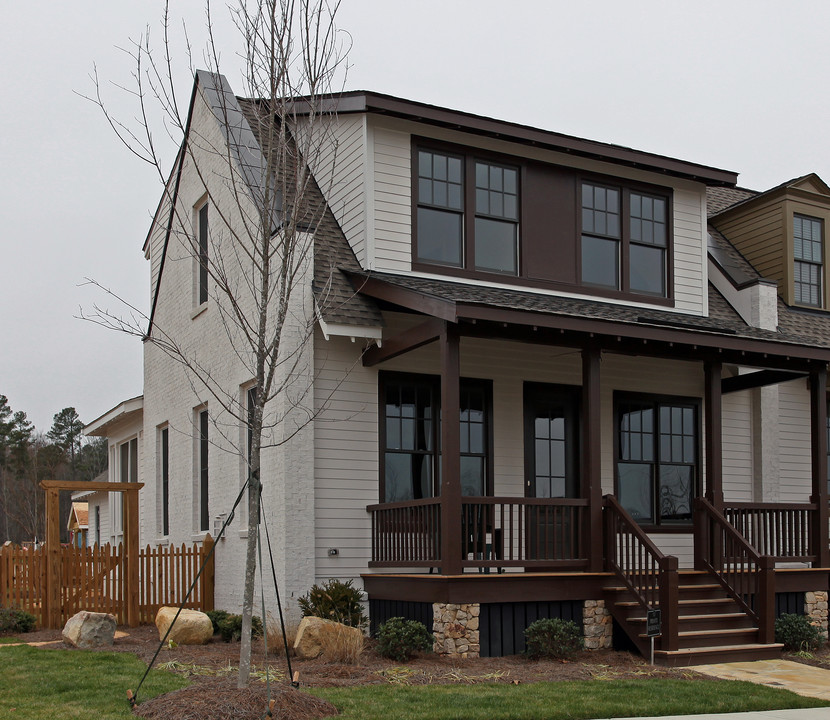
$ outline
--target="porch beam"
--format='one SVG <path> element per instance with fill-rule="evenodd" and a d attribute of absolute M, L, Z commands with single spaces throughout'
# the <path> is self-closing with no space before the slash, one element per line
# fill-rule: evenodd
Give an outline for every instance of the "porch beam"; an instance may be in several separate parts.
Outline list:
<path fill-rule="evenodd" d="M 369 277 L 356 273 L 345 271 L 357 293 L 394 304 L 411 310 L 454 323 L 457 319 L 456 306 L 456 301 L 437 297 L 423 292 L 387 282 L 375 277 Z"/>
<path fill-rule="evenodd" d="M 722 477 L 723 472 L 722 449 L 722 364 L 718 362 L 708 362 L 704 364 L 705 380 L 705 405 L 704 409 L 706 453 L 705 465 L 706 473 L 706 487 L 705 496 L 718 511 L 722 510 L 724 499 Z"/>
<path fill-rule="evenodd" d="M 443 325 L 442 321 L 434 318 L 430 318 L 421 324 L 405 331 L 383 342 L 382 346 L 375 345 L 366 350 L 363 356 L 362 362 L 365 367 L 372 367 L 380 363 L 409 352 L 435 341 L 440 337 Z"/>
<path fill-rule="evenodd" d="M 598 348 L 584 348 L 582 352 L 582 403 L 583 407 L 582 420 L 582 495 L 589 500 L 587 522 L 584 528 L 584 545 L 588 554 L 588 571 L 599 572 L 603 569 L 603 541 L 601 471 L 600 465 L 601 449 L 601 415 L 600 370 L 601 354 Z"/>
<path fill-rule="evenodd" d="M 441 570 L 443 575 L 457 575 L 463 572 L 461 553 L 462 549 L 462 511 L 460 473 L 460 343 L 458 329 L 455 324 L 444 321 L 440 338 L 441 374 L 441 493 Z"/>
<path fill-rule="evenodd" d="M 824 568 L 830 566 L 830 548 L 828 544 L 828 494 L 827 461 L 827 372 L 825 366 L 810 372 L 811 421 L 811 453 L 812 487 L 811 502 L 818 506 L 813 516 L 814 520 L 813 536 L 817 547 L 812 550 L 817 555 L 817 566 Z"/>
<path fill-rule="evenodd" d="M 783 370 L 772 370 L 766 369 L 732 377 L 723 378 L 721 382 L 721 393 L 725 394 L 733 392 L 757 388 L 801 378 L 807 377 L 807 373 L 795 372 Z"/>

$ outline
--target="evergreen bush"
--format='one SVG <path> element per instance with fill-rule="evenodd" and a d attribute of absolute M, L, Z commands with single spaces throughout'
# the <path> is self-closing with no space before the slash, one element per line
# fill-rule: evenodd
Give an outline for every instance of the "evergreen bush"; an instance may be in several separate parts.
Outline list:
<path fill-rule="evenodd" d="M 298 602 L 304 617 L 312 616 L 334 621 L 353 627 L 364 629 L 368 623 L 368 619 L 364 612 L 361 602 L 362 594 L 360 590 L 354 587 L 351 580 L 344 582 L 337 580 L 330 580 L 321 586 L 315 584 L 305 596 L 299 598 Z"/>
<path fill-rule="evenodd" d="M 784 644 L 785 649 L 789 650 L 800 651 L 815 649 L 823 642 L 824 638 L 817 627 L 812 625 L 808 617 L 803 615 L 783 613 L 775 622 L 775 641 Z"/>
<path fill-rule="evenodd" d="M 381 625 L 377 634 L 377 652 L 383 656 L 401 662 L 409 660 L 417 652 L 430 652 L 433 647 L 433 637 L 423 623 L 412 620 L 407 620 L 402 617 L 393 617 Z"/>
<path fill-rule="evenodd" d="M 566 621 L 559 618 L 543 618 L 532 623 L 524 632 L 526 643 L 526 655 L 531 658 L 543 658 L 568 659 L 573 657 L 584 648 L 584 639 L 580 628 L 572 621 Z"/>

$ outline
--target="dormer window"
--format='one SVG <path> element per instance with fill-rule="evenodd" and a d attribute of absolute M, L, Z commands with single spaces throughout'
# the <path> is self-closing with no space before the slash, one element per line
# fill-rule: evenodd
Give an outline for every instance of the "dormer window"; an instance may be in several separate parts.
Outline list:
<path fill-rule="evenodd" d="M 518 247 L 519 223 L 519 168 L 469 156 L 422 148 L 417 150 L 417 261 L 427 263 L 478 271 L 517 275 L 519 266 Z"/>
<path fill-rule="evenodd" d="M 822 307 L 822 280 L 823 248 L 822 225 L 821 219 L 795 214 L 793 220 L 794 274 L 794 303 L 816 307 Z"/>

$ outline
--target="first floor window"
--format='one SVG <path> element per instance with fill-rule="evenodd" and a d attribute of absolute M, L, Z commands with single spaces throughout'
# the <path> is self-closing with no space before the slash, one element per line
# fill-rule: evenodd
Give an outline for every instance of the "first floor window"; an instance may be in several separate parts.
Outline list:
<path fill-rule="evenodd" d="M 167 536 L 169 533 L 169 429 L 166 427 L 161 429 L 159 434 L 160 468 L 161 514 L 162 535 Z"/>
<path fill-rule="evenodd" d="M 199 500 L 199 526 L 201 531 L 208 531 L 210 527 L 208 498 L 209 500 L 209 468 L 208 464 L 209 458 L 208 413 L 206 409 L 198 412 L 198 436 Z"/>
<path fill-rule="evenodd" d="M 390 373 L 381 375 L 381 435 L 383 467 L 382 496 L 384 503 L 424 498 L 440 495 L 440 381 L 437 377 L 422 375 L 406 375 Z M 460 391 L 460 481 L 463 495 L 482 496 L 487 492 L 490 461 L 489 427 L 490 385 L 484 381 L 462 380 Z"/>
<path fill-rule="evenodd" d="M 138 482 L 138 448 L 137 437 L 119 445 L 120 461 L 120 482 Z"/>
<path fill-rule="evenodd" d="M 639 524 L 650 525 L 689 524 L 692 518 L 692 505 L 698 481 L 698 404 L 694 401 L 679 399 L 652 399 L 647 396 L 621 396 L 616 399 L 617 445 L 617 495 L 620 502 Z"/>

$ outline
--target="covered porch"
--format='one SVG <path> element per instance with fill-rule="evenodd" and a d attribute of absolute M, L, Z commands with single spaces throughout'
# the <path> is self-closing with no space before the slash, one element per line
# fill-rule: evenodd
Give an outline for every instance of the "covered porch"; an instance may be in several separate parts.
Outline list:
<path fill-rule="evenodd" d="M 614 617 L 638 643 L 640 623 L 649 609 L 662 609 L 664 628 L 659 643 L 665 652 L 677 651 L 683 643 L 678 602 L 683 573 L 705 573 L 755 624 L 758 643 L 770 644 L 777 595 L 827 588 L 828 540 L 826 349 L 787 342 L 771 333 L 739 332 L 740 324 L 723 307 L 716 320 L 629 308 L 613 317 L 521 308 L 502 301 L 498 305 L 439 294 L 416 282 L 362 277 L 358 288 L 396 312 L 420 313 L 421 320 L 364 353 L 363 365 L 382 369 L 391 361 L 428 345 L 437 345 L 440 365 L 440 489 L 435 495 L 373 504 L 366 509 L 371 517 L 371 559 L 364 583 L 370 598 L 447 604 L 606 600 L 609 607 L 623 593 L 634 612 Z M 532 448 L 524 447 L 526 468 L 523 494 L 514 482 L 509 494 L 493 492 L 494 483 L 483 483 L 486 492 L 472 494 L 462 480 L 462 339 L 515 342 L 570 352 L 579 362 L 577 411 L 572 416 L 575 456 L 560 496 L 534 492 Z M 728 395 L 793 382 L 803 383 L 809 399 L 809 495 L 799 502 L 759 502 L 733 499 L 724 487 L 723 402 Z M 658 480 L 646 502 L 630 490 L 646 462 L 619 447 L 644 431 L 626 425 L 638 406 L 629 399 L 624 377 L 603 378 L 603 361 L 615 357 L 686 363 L 702 387 L 697 403 L 664 403 L 672 411 L 690 406 L 701 434 L 691 439 L 697 459 L 689 475 L 690 494 L 666 511 Z M 686 542 L 690 561 L 682 565 L 670 547 Z M 613 467 L 601 459 L 613 444 Z M 613 385 L 614 409 L 608 408 L 609 384 Z M 665 406 L 654 404 L 654 422 Z M 516 359 L 516 374 L 523 373 L 521 358 Z"/>

